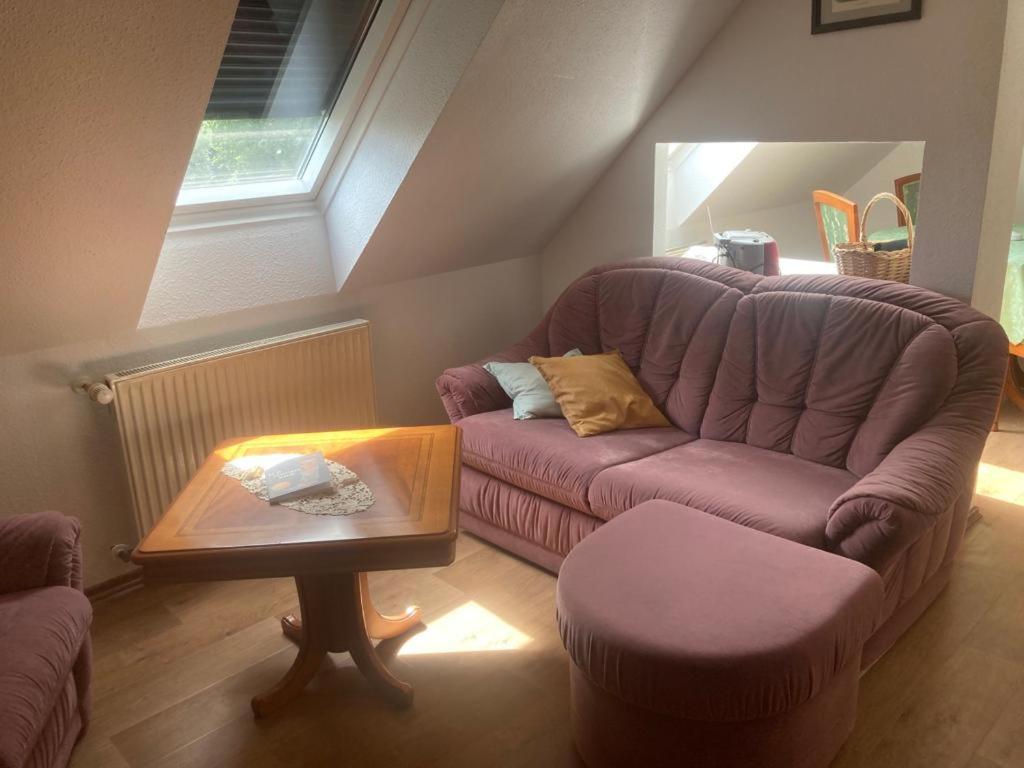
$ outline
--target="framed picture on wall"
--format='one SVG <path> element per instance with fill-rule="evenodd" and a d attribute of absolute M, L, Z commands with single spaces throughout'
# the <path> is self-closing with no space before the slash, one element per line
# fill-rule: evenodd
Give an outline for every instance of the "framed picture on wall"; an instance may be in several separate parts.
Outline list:
<path fill-rule="evenodd" d="M 921 18 L 922 0 L 812 0 L 812 34 L 816 34 L 841 30 L 917 19 Z"/>

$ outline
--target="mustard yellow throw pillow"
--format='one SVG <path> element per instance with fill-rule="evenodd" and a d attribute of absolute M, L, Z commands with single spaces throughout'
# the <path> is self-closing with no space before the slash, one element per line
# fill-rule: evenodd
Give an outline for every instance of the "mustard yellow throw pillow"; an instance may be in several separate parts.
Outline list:
<path fill-rule="evenodd" d="M 571 357 L 532 357 L 528 360 L 536 367 L 547 382 L 566 419 L 578 436 L 584 437 L 621 429 L 670 426 L 668 420 L 657 408 L 635 378 L 617 350 L 609 353 Z"/>

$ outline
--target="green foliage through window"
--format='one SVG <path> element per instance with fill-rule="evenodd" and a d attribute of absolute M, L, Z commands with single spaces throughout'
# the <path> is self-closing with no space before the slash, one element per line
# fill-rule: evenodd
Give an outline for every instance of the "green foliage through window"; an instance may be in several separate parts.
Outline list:
<path fill-rule="evenodd" d="M 183 187 L 188 188 L 261 182 L 297 178 L 324 120 L 323 116 L 303 117 L 240 119 L 207 119 L 202 123 L 185 177 Z"/>

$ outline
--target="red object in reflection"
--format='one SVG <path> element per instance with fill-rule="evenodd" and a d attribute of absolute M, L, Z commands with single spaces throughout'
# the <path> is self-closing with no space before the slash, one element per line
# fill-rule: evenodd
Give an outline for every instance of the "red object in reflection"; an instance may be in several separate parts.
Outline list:
<path fill-rule="evenodd" d="M 764 250 L 764 274 L 767 276 L 780 276 L 779 254 L 778 243 L 773 239 L 765 243 Z"/>

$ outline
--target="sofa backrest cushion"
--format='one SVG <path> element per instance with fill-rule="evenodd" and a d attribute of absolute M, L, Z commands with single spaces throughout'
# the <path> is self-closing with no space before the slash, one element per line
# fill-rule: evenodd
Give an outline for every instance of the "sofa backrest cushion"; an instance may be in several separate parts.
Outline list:
<path fill-rule="evenodd" d="M 786 453 L 825 465 L 846 468 L 860 477 L 868 473 L 902 440 L 920 427 L 940 408 L 956 383 L 959 365 L 957 347 L 949 330 L 930 316 L 902 305 L 860 296 L 770 289 L 772 281 L 762 282 L 770 287 L 743 298 L 738 304 L 701 431 L 704 438 L 739 442 Z"/>
<path fill-rule="evenodd" d="M 546 319 L 546 340 L 549 354 L 556 357 L 577 346 L 585 355 L 618 350 L 648 394 L 674 425 L 693 434 L 698 434 L 736 304 L 758 281 L 754 276 L 689 259 L 648 259 L 600 267 L 583 276 L 566 290 L 551 309 Z"/>

